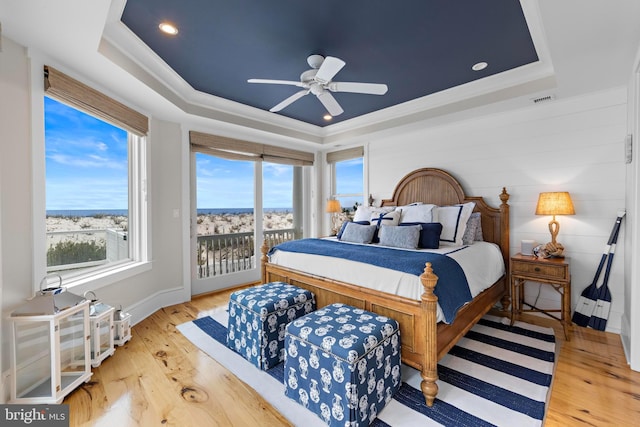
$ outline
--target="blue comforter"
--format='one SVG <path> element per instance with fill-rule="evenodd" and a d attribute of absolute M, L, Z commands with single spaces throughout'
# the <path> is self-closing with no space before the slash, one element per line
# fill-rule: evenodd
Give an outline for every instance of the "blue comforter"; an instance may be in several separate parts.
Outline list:
<path fill-rule="evenodd" d="M 472 299 L 466 276 L 458 263 L 445 255 L 418 251 L 406 251 L 385 247 L 352 245 L 325 239 L 302 239 L 279 244 L 270 250 L 269 255 L 278 250 L 291 252 L 304 253 L 336 257 L 383 267 L 419 276 L 423 273 L 426 262 L 431 262 L 433 270 L 439 278 L 438 283 L 434 292 L 438 298 L 438 302 L 442 310 L 447 323 L 451 323 L 454 319 L 459 308 Z"/>

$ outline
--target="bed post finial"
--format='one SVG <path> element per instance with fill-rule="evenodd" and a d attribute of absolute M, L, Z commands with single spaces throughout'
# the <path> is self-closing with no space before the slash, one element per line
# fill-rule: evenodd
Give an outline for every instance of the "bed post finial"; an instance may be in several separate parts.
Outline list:
<path fill-rule="evenodd" d="M 506 187 L 503 187 L 501 194 L 500 193 L 499 197 L 503 205 L 507 203 L 510 197 L 506 190 Z"/>
<path fill-rule="evenodd" d="M 510 275 L 509 267 L 510 265 L 510 253 L 509 249 L 510 243 L 510 229 L 509 216 L 510 207 L 508 203 L 510 196 L 507 192 L 504 186 L 499 197 L 502 202 L 500 206 L 500 213 L 501 221 L 500 228 L 501 232 L 500 239 L 500 245 L 506 269 L 505 274 L 506 281 L 508 282 Z M 507 311 L 511 303 L 512 303 L 508 284 L 506 285 L 506 289 L 501 300 L 502 311 Z"/>
<path fill-rule="evenodd" d="M 269 250 L 269 247 L 267 239 L 265 238 L 262 245 L 261 246 L 261 273 L 262 283 L 267 283 L 266 272 L 266 264 L 268 260 L 268 258 L 267 254 Z"/>
<path fill-rule="evenodd" d="M 426 262 L 424 271 L 420 277 L 420 279 L 424 288 L 424 292 L 421 297 L 422 304 L 425 314 L 426 347 L 422 362 L 423 366 L 421 373 L 421 387 L 427 406 L 432 406 L 438 391 L 438 386 L 435 382 L 438 380 L 437 367 L 438 352 L 437 345 L 437 317 L 436 317 L 438 297 L 434 293 L 434 291 L 438 278 L 434 273 L 430 262 Z"/>

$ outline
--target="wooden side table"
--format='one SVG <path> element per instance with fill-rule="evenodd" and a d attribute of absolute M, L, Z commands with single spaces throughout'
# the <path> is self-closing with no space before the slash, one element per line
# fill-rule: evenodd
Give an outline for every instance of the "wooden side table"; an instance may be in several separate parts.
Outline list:
<path fill-rule="evenodd" d="M 570 340 L 569 332 L 571 328 L 571 280 L 569 268 L 569 260 L 565 258 L 552 258 L 544 259 L 518 253 L 510 258 L 511 285 L 511 324 L 513 324 L 515 315 L 524 312 L 539 312 L 558 320 L 562 323 L 566 341 Z M 561 309 L 541 309 L 525 301 L 524 296 L 525 284 L 528 280 L 552 286 L 561 296 Z M 550 313 L 561 313 L 559 317 Z M 525 310 L 524 306 L 530 307 Z"/>

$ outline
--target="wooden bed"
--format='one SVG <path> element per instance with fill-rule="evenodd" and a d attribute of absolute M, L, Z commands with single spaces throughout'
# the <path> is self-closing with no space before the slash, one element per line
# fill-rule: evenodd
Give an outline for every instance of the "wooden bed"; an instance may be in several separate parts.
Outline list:
<path fill-rule="evenodd" d="M 438 392 L 437 379 L 437 363 L 464 334 L 487 312 L 500 300 L 504 310 L 509 306 L 509 299 L 507 282 L 508 272 L 490 287 L 485 290 L 459 311 L 454 322 L 450 324 L 436 322 L 437 298 L 433 292 L 438 278 L 428 262 L 420 279 L 425 290 L 420 301 L 394 295 L 314 275 L 269 263 L 267 255 L 269 249 L 266 244 L 262 248 L 262 282 L 282 281 L 313 291 L 319 308 L 337 302 L 341 302 L 391 317 L 400 323 L 403 362 L 419 370 L 422 378 L 421 387 L 427 405 L 431 407 Z M 398 183 L 391 199 L 382 200 L 381 206 L 400 206 L 416 202 L 432 203 L 441 206 L 463 203 L 473 201 L 476 205 L 474 212 L 480 212 L 484 240 L 499 244 L 507 270 L 509 265 L 509 195 L 504 188 L 499 196 L 501 203 L 498 209 L 491 207 L 480 197 L 465 196 L 461 186 L 455 178 L 443 170 L 431 168 L 423 168 L 410 173 Z"/>

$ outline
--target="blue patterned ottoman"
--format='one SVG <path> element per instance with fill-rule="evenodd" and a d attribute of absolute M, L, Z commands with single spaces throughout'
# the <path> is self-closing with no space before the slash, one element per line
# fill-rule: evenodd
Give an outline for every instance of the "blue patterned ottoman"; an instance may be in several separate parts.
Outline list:
<path fill-rule="evenodd" d="M 310 291 L 281 282 L 273 282 L 236 291 L 231 294 L 229 304 L 229 316 L 227 338 L 227 346 L 240 354 L 260 369 L 267 370 L 284 360 L 284 338 L 286 324 L 295 319 L 316 309 L 315 297 Z"/>
<path fill-rule="evenodd" d="M 295 320 L 287 325 L 285 339 L 286 355 L 284 369 L 285 394 L 315 413 L 328 424 L 344 426 L 368 426 L 388 403 L 401 384 L 401 349 L 399 326 L 395 320 L 344 304 L 332 304 Z"/>

